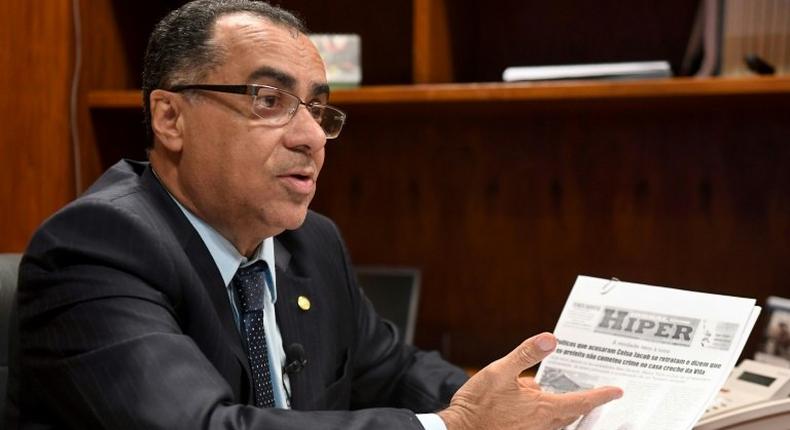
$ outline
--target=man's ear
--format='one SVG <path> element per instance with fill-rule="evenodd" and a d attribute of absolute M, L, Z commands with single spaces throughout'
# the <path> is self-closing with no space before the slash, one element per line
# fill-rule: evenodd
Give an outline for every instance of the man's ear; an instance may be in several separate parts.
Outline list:
<path fill-rule="evenodd" d="M 150 102 L 151 124 L 153 132 L 157 139 L 168 151 L 179 152 L 182 150 L 183 140 L 183 120 L 180 101 L 176 93 L 169 92 L 162 90 L 153 90 L 150 94 Z"/>

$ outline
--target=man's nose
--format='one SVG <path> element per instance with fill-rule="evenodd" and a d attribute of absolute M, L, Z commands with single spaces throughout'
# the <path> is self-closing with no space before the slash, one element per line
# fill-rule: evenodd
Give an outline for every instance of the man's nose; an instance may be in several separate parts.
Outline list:
<path fill-rule="evenodd" d="M 300 105 L 288 125 L 289 129 L 286 137 L 286 146 L 295 150 L 299 150 L 312 153 L 321 149 L 326 145 L 326 135 L 318 122 L 311 114 L 305 105 Z"/>

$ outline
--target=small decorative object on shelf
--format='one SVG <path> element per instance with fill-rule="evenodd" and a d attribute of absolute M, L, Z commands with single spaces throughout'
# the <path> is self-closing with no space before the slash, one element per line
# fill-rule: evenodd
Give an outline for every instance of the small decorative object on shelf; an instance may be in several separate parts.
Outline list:
<path fill-rule="evenodd" d="M 327 79 L 331 87 L 354 87 L 359 85 L 362 77 L 361 64 L 361 40 L 359 35 L 353 34 L 311 34 L 310 38 L 316 46 L 323 59 L 326 66 Z"/>

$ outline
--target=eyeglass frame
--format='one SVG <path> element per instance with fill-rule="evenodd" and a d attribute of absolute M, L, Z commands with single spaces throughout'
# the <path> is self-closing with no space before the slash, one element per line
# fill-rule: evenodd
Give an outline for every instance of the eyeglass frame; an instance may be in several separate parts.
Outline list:
<path fill-rule="evenodd" d="M 257 84 L 179 84 L 165 89 L 166 91 L 177 92 L 188 90 L 203 90 L 215 92 L 234 94 L 249 95 L 253 97 L 253 106 L 258 95 L 259 90 L 263 88 L 272 90 L 289 95 L 295 99 L 300 103 L 290 113 L 287 120 L 281 126 L 288 124 L 295 116 L 299 106 L 303 105 L 307 108 L 314 107 L 329 109 L 338 113 L 342 119 L 337 132 L 330 136 L 323 127 L 321 127 L 324 132 L 327 139 L 334 139 L 338 137 L 341 131 L 347 117 L 346 113 L 334 106 L 317 102 L 305 102 L 297 95 L 289 91 L 269 85 Z M 255 113 L 254 109 L 250 109 L 252 113 L 262 119 L 267 119 Z"/>

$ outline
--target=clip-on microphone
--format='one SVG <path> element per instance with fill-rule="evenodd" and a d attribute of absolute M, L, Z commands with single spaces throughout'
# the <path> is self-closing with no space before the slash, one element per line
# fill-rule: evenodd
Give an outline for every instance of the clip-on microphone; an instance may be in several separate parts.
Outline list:
<path fill-rule="evenodd" d="M 288 346 L 286 350 L 286 358 L 287 364 L 283 369 L 284 373 L 291 375 L 300 372 L 304 368 L 308 361 L 305 357 L 305 352 L 303 346 L 297 342 Z"/>

